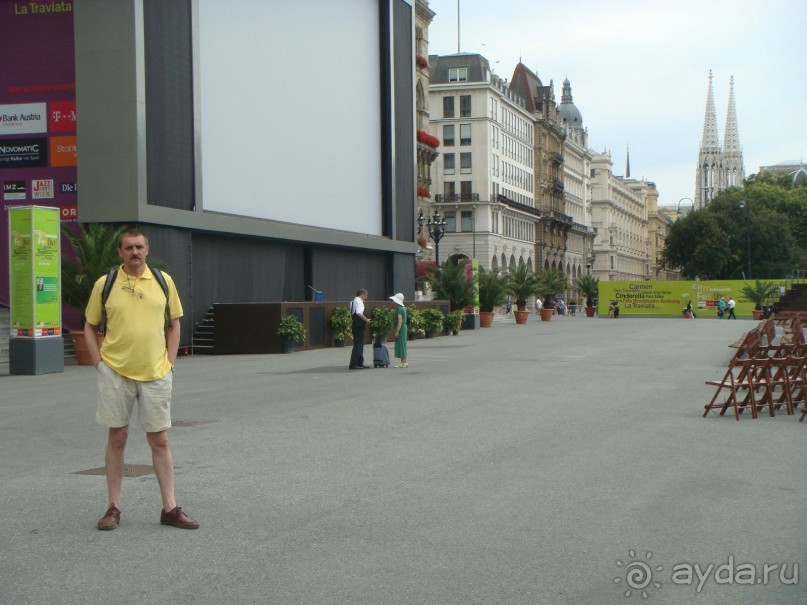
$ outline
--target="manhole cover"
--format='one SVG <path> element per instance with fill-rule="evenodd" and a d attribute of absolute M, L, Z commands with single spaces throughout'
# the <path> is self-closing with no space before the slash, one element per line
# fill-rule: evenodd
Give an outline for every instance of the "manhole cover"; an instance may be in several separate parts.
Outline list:
<path fill-rule="evenodd" d="M 123 477 L 139 477 L 155 473 L 152 465 L 125 464 L 123 468 Z M 96 475 L 105 476 L 105 466 L 76 472 L 74 474 Z"/>

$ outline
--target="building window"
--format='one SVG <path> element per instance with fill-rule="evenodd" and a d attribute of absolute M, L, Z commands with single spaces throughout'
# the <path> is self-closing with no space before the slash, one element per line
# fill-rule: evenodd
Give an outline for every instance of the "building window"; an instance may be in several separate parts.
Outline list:
<path fill-rule="evenodd" d="M 466 146 L 467 145 L 471 145 L 471 124 L 460 124 L 460 145 Z"/>
<path fill-rule="evenodd" d="M 456 186 L 455 182 L 451 181 L 445 181 L 444 184 L 444 196 L 451 196 L 455 195 L 456 191 Z"/>
<path fill-rule="evenodd" d="M 465 153 L 460 153 L 460 165 L 461 173 L 468 174 L 472 172 L 472 154 L 469 152 Z"/>
<path fill-rule="evenodd" d="M 461 231 L 465 232 L 469 232 L 473 231 L 473 211 L 461 211 Z"/>
<path fill-rule="evenodd" d="M 454 108 L 454 96 L 444 96 L 443 99 L 443 118 L 451 118 L 455 117 Z"/>
<path fill-rule="evenodd" d="M 449 154 L 443 154 L 444 164 L 444 174 L 455 174 L 455 154 L 451 153 Z"/>
<path fill-rule="evenodd" d="M 446 223 L 445 232 L 456 232 L 456 214 L 454 211 L 445 212 L 444 218 Z"/>
<path fill-rule="evenodd" d="M 471 117 L 471 95 L 461 95 L 460 98 L 460 117 Z"/>
<path fill-rule="evenodd" d="M 467 81 L 468 77 L 468 68 L 449 68 L 449 82 L 463 82 Z"/>
<path fill-rule="evenodd" d="M 470 199 L 472 192 L 472 181 L 461 181 L 461 196 L 465 199 Z"/>
<path fill-rule="evenodd" d="M 455 146 L 455 141 L 454 139 L 455 135 L 455 130 L 454 125 L 443 125 L 443 146 Z"/>

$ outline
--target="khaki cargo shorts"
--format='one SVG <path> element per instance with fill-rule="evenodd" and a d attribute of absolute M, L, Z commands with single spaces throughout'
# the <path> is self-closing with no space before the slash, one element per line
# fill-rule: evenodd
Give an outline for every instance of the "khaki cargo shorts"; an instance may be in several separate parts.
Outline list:
<path fill-rule="evenodd" d="M 97 399 L 96 420 L 100 425 L 110 428 L 121 428 L 129 425 L 135 401 L 138 405 L 138 414 L 142 428 L 147 432 L 161 432 L 171 427 L 170 408 L 173 372 L 169 372 L 165 377 L 157 380 L 144 382 L 134 380 L 119 374 L 101 361 L 97 369 Z"/>

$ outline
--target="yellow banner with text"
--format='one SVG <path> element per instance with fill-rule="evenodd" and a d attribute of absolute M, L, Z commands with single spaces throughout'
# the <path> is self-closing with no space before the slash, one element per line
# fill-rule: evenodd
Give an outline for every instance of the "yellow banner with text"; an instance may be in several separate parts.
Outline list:
<path fill-rule="evenodd" d="M 754 282 L 745 280 L 721 280 L 719 281 L 599 281 L 598 315 L 608 315 L 610 304 L 617 302 L 621 315 L 681 316 L 689 303 L 697 317 L 718 317 L 721 297 L 727 305 L 732 298 L 735 302 L 735 315 L 751 317 L 754 306 L 742 293 L 742 288 L 748 285 L 753 286 Z M 785 285 L 784 280 L 763 280 L 778 283 L 783 293 Z"/>

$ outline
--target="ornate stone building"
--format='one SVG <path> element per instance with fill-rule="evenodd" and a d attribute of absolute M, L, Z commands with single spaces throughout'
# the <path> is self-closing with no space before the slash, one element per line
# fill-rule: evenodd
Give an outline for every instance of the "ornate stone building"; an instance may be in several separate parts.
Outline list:
<path fill-rule="evenodd" d="M 740 145 L 734 95 L 734 87 L 733 76 L 730 81 L 730 89 L 724 140 L 724 144 L 721 148 L 719 139 L 711 70 L 710 69 L 703 132 L 696 171 L 695 202 L 695 209 L 705 208 L 718 193 L 730 187 L 741 186 L 745 176 L 742 149 Z"/>
<path fill-rule="evenodd" d="M 417 216 L 422 210 L 424 215 L 428 213 L 432 194 L 431 190 L 432 182 L 432 166 L 438 156 L 437 148 L 439 144 L 439 139 L 429 132 L 430 124 L 429 92 L 428 29 L 435 15 L 429 7 L 428 0 L 417 0 L 415 7 L 415 90 L 416 112 L 417 146 L 417 201 L 415 211 Z"/>
<path fill-rule="evenodd" d="M 651 278 L 650 242 L 648 236 L 648 198 L 658 197 L 655 184 L 647 181 L 627 179 L 613 174 L 613 164 L 610 153 L 594 154 L 591 162 L 592 204 L 592 224 L 597 230 L 597 236 L 594 242 L 595 261 L 592 273 L 603 281 L 647 280 Z"/>
<path fill-rule="evenodd" d="M 554 269 L 568 275 L 570 266 L 566 258 L 568 235 L 574 224 L 573 218 L 566 213 L 565 197 L 563 144 L 566 136 L 555 100 L 552 81 L 548 86 L 544 86 L 537 74 L 528 69 L 523 63 L 518 63 L 513 74 L 510 88 L 526 100 L 527 108 L 534 117 L 536 206 L 541 213 L 541 221 L 536 226 L 535 240 L 537 268 Z"/>
<path fill-rule="evenodd" d="M 584 128 L 582 115 L 573 102 L 570 81 L 565 79 L 563 85 L 563 92 L 558 111 L 566 136 L 563 142 L 564 194 L 565 214 L 572 217 L 573 223 L 567 234 L 566 271 L 571 280 L 590 271 L 593 263 L 593 244 L 596 232 L 592 227 L 590 170 L 592 156 L 588 146 L 587 132 Z"/>
<path fill-rule="evenodd" d="M 430 93 L 432 130 L 442 139 L 441 153 L 434 170 L 434 205 L 447 221 L 446 232 L 440 244 L 440 261 L 452 256 L 477 257 L 482 267 L 513 269 L 522 264 L 535 268 L 535 226 L 539 219 L 534 197 L 534 118 L 525 101 L 491 71 L 488 60 L 477 54 L 462 53 L 448 56 L 430 55 Z"/>

